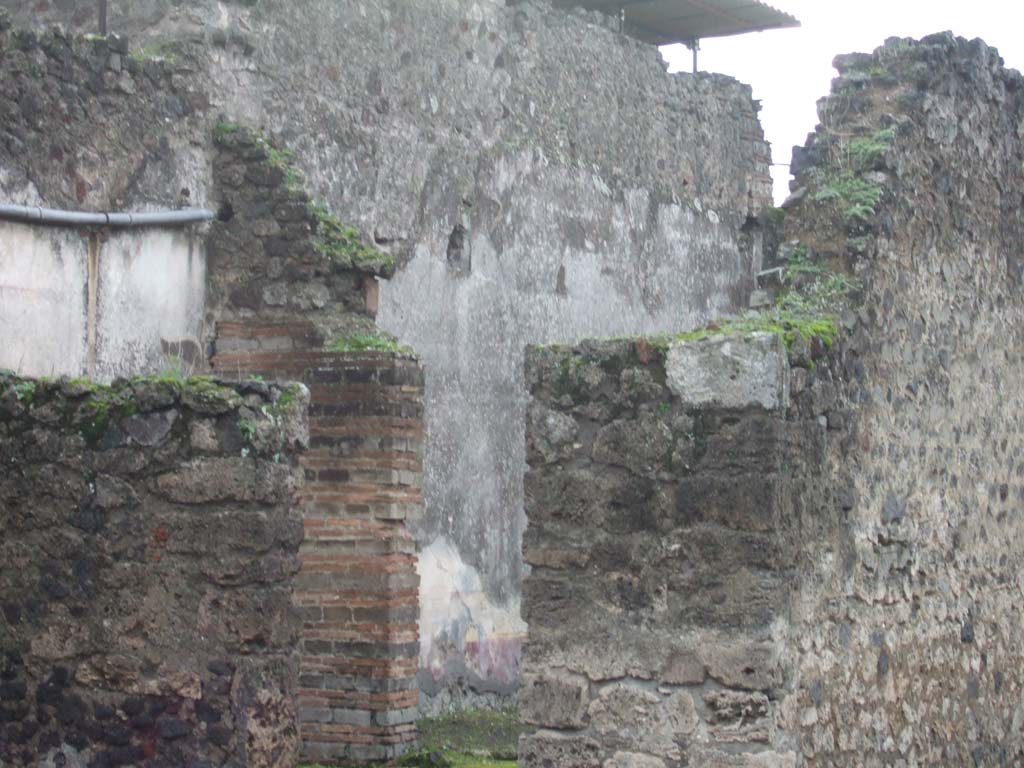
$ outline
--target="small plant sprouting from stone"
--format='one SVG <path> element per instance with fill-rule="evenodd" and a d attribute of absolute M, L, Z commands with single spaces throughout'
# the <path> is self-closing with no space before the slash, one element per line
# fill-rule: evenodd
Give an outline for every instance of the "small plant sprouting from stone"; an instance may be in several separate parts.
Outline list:
<path fill-rule="evenodd" d="M 836 202 L 847 221 L 865 221 L 873 215 L 884 191 L 881 186 L 848 171 L 832 179 L 816 192 L 813 199 L 817 202 Z"/>
<path fill-rule="evenodd" d="M 772 307 L 714 323 L 706 327 L 662 340 L 666 343 L 673 340 L 692 341 L 719 335 L 735 334 L 742 335 L 761 332 L 777 334 L 789 349 L 800 339 L 819 339 L 827 348 L 833 345 L 839 333 L 838 317 L 849 298 L 858 288 L 857 281 L 845 274 L 832 271 L 825 266 L 812 260 L 806 247 L 800 245 L 791 254 L 783 271 L 785 288 Z"/>
<path fill-rule="evenodd" d="M 251 446 L 255 437 L 257 429 L 256 423 L 248 419 L 239 419 L 238 425 L 243 441 L 247 446 Z"/>
<path fill-rule="evenodd" d="M 224 120 L 220 120 L 214 127 L 213 132 L 213 139 L 215 143 L 221 146 L 232 146 L 239 135 L 243 133 L 245 129 L 239 124 Z"/>
<path fill-rule="evenodd" d="M 141 64 L 150 61 L 164 61 L 170 64 L 175 64 L 178 60 L 178 54 L 168 43 L 154 42 L 133 51 L 129 54 L 135 61 Z"/>
<path fill-rule="evenodd" d="M 291 409 L 298 401 L 300 389 L 299 385 L 293 385 L 283 391 L 274 404 L 274 409 L 279 412 Z"/>
<path fill-rule="evenodd" d="M 321 256 L 343 264 L 355 266 L 378 264 L 389 270 L 393 268 L 394 262 L 392 256 L 364 243 L 360 234 L 355 228 L 345 225 L 321 203 L 310 204 L 310 209 L 316 223 L 316 236 L 314 240 L 314 250 Z"/>
<path fill-rule="evenodd" d="M 276 146 L 268 136 L 261 132 L 231 121 L 219 120 L 213 128 L 213 139 L 215 144 L 226 147 L 233 147 L 241 145 L 252 145 L 262 151 L 264 164 L 282 172 L 285 188 L 294 193 L 299 193 L 304 180 L 301 171 L 293 165 L 293 156 L 290 150 Z"/>
<path fill-rule="evenodd" d="M 341 353 L 350 352 L 379 351 L 411 354 L 412 350 L 408 347 L 399 344 L 394 338 L 383 333 L 356 333 L 335 340 L 327 346 L 328 351 Z"/>
<path fill-rule="evenodd" d="M 879 162 L 891 146 L 896 137 L 896 129 L 891 127 L 876 131 L 872 136 L 853 140 L 846 149 L 849 167 L 860 170 L 869 170 Z"/>
<path fill-rule="evenodd" d="M 186 382 L 192 372 L 191 367 L 184 362 L 180 357 L 173 355 L 169 355 L 166 360 L 166 365 L 156 377 L 160 382 L 170 383 L 180 385 Z"/>
<path fill-rule="evenodd" d="M 829 177 L 813 196 L 815 202 L 835 204 L 848 222 L 865 222 L 873 216 L 884 192 L 880 184 L 863 176 L 865 172 L 875 169 L 891 146 L 897 135 L 896 129 L 891 127 L 876 131 L 870 136 L 856 139 L 848 144 L 841 144 L 833 150 L 833 165 L 838 171 Z"/>
<path fill-rule="evenodd" d="M 19 402 L 32 403 L 35 397 L 36 391 L 36 383 L 29 381 L 25 381 L 17 383 L 12 387 L 16 398 Z"/>

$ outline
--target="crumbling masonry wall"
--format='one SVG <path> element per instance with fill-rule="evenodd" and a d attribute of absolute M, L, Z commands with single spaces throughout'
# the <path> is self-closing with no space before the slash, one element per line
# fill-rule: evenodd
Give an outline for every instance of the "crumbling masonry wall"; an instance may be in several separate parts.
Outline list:
<path fill-rule="evenodd" d="M 1021 423 L 1024 340 L 1024 218 L 1024 81 L 983 44 L 943 34 L 916 41 L 892 40 L 875 52 L 837 58 L 840 75 L 820 109 L 822 124 L 795 158 L 796 180 L 785 218 L 784 246 L 776 258 L 844 273 L 859 286 L 837 317 L 835 345 L 794 338 L 786 366 L 752 366 L 742 349 L 757 337 L 694 341 L 586 344 L 574 349 L 535 349 L 528 352 L 527 373 L 534 399 L 527 424 L 529 455 L 526 556 L 534 566 L 525 591 L 530 628 L 522 716 L 542 729 L 520 743 L 526 765 L 671 767 L 687 760 L 714 766 L 1017 765 L 1024 759 L 1021 607 L 1022 530 L 1017 511 L 1024 500 Z M 788 402 L 765 417 L 789 437 L 765 444 L 769 431 L 740 430 L 749 416 L 720 410 L 736 392 L 771 392 L 776 369 L 789 371 Z M 721 650 L 752 634 L 766 644 L 723 666 Z M 694 645 L 678 677 L 672 642 L 647 643 L 659 631 Z M 697 418 L 679 409 L 696 392 L 706 399 Z M 734 623 L 718 635 L 724 615 Z"/>
<path fill-rule="evenodd" d="M 311 389 L 311 448 L 301 459 L 306 481 L 300 499 L 305 531 L 295 598 L 302 616 L 298 707 L 303 759 L 320 762 L 385 760 L 397 757 L 415 743 L 418 710 L 419 586 L 417 547 L 409 527 L 422 517 L 423 371 L 411 354 L 398 348 L 383 351 L 333 352 L 330 347 L 373 334 L 379 276 L 390 274 L 392 258 L 361 241 L 358 232 L 341 224 L 325 207 L 311 202 L 287 151 L 241 125 L 221 123 L 215 129 L 219 216 L 210 234 L 210 314 L 213 331 L 214 366 L 221 375 L 302 381 Z"/>
<path fill-rule="evenodd" d="M 303 523 L 294 496 L 302 481 L 297 454 L 306 443 L 308 393 L 299 385 L 284 389 L 254 382 L 232 386 L 202 380 L 138 379 L 100 388 L 83 380 L 33 381 L 0 374 L 0 530 L 0 650 L 0 762 L 5 766 L 227 765 L 248 766 L 291 765 L 299 751 L 295 709 L 299 617 L 291 601 Z"/>
<path fill-rule="evenodd" d="M 983 43 L 943 34 L 919 41 L 891 40 L 874 52 L 837 58 L 840 76 L 821 108 L 821 126 L 796 159 L 798 200 L 787 209 L 786 236 L 809 245 L 813 257 L 840 265 L 862 281 L 864 295 L 839 348 L 833 388 L 824 391 L 845 420 L 847 438 L 831 443 L 828 457 L 832 491 L 829 515 L 839 515 L 839 530 L 807 545 L 795 622 L 794 652 L 799 660 L 795 712 L 807 765 L 871 764 L 1015 765 L 1024 760 L 1021 609 L 1024 478 L 1022 421 L 1024 362 L 1024 80 Z M 848 195 L 824 200 L 845 172 L 877 195 L 877 205 L 856 216 Z M 882 143 L 873 151 L 849 152 L 855 147 Z"/>
<path fill-rule="evenodd" d="M 227 119 L 266 128 L 291 149 L 312 193 L 394 258 L 394 275 L 380 283 L 380 324 L 418 352 L 427 372 L 426 514 L 412 528 L 422 548 L 421 677 L 425 707 L 443 707 L 461 700 L 499 701 L 514 689 L 525 626 L 520 617 L 523 449 L 520 429 L 527 402 L 519 365 L 525 344 L 687 327 L 745 304 L 759 256 L 756 216 L 769 201 L 768 154 L 749 89 L 724 76 L 667 75 L 657 50 L 616 33 L 614 22 L 597 14 L 556 9 L 546 2 L 507 3 L 503 0 L 309 0 L 301 9 L 277 2 L 110 2 L 111 29 L 127 34 L 146 68 L 166 68 L 176 97 L 206 102 L 199 114 L 210 130 L 222 113 Z M 91 15 L 57 2 L 44 9 L 6 1 L 19 26 L 59 21 L 81 32 L 94 32 Z M 243 301 L 274 288 L 271 299 L 280 302 L 279 275 L 268 275 Z M 207 147 L 208 132 L 194 146 Z"/>
<path fill-rule="evenodd" d="M 800 533 L 800 511 L 820 490 L 827 429 L 810 414 L 790 405 L 790 362 L 778 336 L 762 334 L 653 346 L 645 341 L 588 342 L 576 348 L 536 347 L 527 352 L 526 374 L 532 397 L 527 423 L 527 528 L 523 556 L 533 569 L 525 583 L 525 612 L 529 628 L 520 701 L 522 719 L 538 730 L 520 741 L 521 766 L 786 766 L 795 763 L 794 742 L 781 727 L 785 694 L 792 676 L 785 649 Z"/>

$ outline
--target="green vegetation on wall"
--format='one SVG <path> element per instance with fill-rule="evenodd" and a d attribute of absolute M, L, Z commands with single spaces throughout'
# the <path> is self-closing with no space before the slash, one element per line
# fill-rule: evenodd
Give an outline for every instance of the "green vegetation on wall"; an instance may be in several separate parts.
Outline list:
<path fill-rule="evenodd" d="M 816 202 L 834 205 L 846 221 L 852 223 L 865 222 L 873 216 L 884 193 L 881 185 L 864 174 L 879 167 L 896 137 L 896 128 L 887 128 L 849 142 L 836 141 L 832 146 L 830 165 L 834 168 L 834 172 L 826 176 L 812 198 Z"/>
<path fill-rule="evenodd" d="M 664 346 L 673 341 L 692 341 L 719 335 L 744 334 L 763 332 L 777 334 L 790 349 L 799 341 L 820 340 L 827 348 L 833 345 L 839 333 L 839 316 L 850 296 L 858 287 L 856 281 L 844 274 L 831 271 L 810 259 L 806 247 L 802 246 L 794 250 L 783 269 L 783 287 L 772 307 L 711 323 L 703 328 L 673 336 L 662 337 L 654 340 L 656 344 Z"/>
<path fill-rule="evenodd" d="M 396 339 L 386 334 L 374 332 L 357 333 L 336 339 L 327 345 L 328 351 L 341 353 L 373 351 L 390 352 L 405 354 L 411 354 L 412 350 L 408 347 L 399 344 Z"/>
<path fill-rule="evenodd" d="M 387 275 L 394 270 L 394 257 L 366 243 L 357 229 L 345 224 L 321 202 L 306 202 L 314 229 L 312 243 L 314 251 L 320 256 L 343 268 L 353 268 L 363 271 Z M 302 172 L 294 165 L 294 156 L 290 150 L 277 146 L 273 140 L 262 132 L 229 121 L 221 120 L 213 128 L 213 139 L 217 145 L 229 148 L 255 147 L 263 153 L 265 165 L 282 173 L 284 187 L 298 199 L 308 201 Z"/>

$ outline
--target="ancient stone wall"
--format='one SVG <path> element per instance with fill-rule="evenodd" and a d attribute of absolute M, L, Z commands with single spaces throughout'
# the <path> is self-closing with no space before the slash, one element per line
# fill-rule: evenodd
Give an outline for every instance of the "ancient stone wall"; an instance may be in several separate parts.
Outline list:
<path fill-rule="evenodd" d="M 219 215 L 210 233 L 210 316 L 213 330 L 214 368 L 223 375 L 304 381 L 310 387 L 312 448 L 302 459 L 307 481 L 301 497 L 305 534 L 296 599 L 302 613 L 299 707 L 303 758 L 318 761 L 381 760 L 395 758 L 415 743 L 419 696 L 417 681 L 419 592 L 417 547 L 409 528 L 422 517 L 423 371 L 411 354 L 378 336 L 374 323 L 379 276 L 391 273 L 392 258 L 366 243 L 321 205 L 310 202 L 288 152 L 250 129 L 222 122 L 215 128 Z M 383 351 L 330 351 L 368 340 L 385 346 Z"/>
<path fill-rule="evenodd" d="M 0 195 L 6 203 L 101 211 L 177 207 L 181 205 L 206 206 L 211 187 L 203 140 L 210 95 L 195 82 L 197 68 L 184 52 L 144 50 L 119 37 L 73 36 L 57 28 L 34 32 L 28 24 L 12 27 L 10 17 L 0 11 Z"/>
<path fill-rule="evenodd" d="M 231 22 L 249 38 L 251 50 L 229 40 L 215 65 L 216 79 L 233 87 L 221 97 L 227 114 L 261 122 L 286 139 L 315 194 L 395 257 L 395 275 L 381 284 L 379 324 L 415 350 L 425 366 L 428 440 L 424 485 L 427 514 L 414 528 L 422 547 L 421 680 L 426 706 L 444 707 L 463 696 L 493 698 L 510 692 L 518 675 L 519 644 L 526 629 L 520 618 L 523 451 L 520 429 L 527 399 L 518 368 L 525 343 L 685 327 L 744 302 L 757 258 L 755 244 L 743 236 L 744 227 L 768 199 L 767 153 L 748 88 L 722 77 L 667 76 L 656 50 L 614 33 L 599 17 L 566 13 L 542 3 L 387 1 L 315 2 L 301 15 L 267 2 Z"/>
<path fill-rule="evenodd" d="M 837 355 L 834 409 L 847 424 L 848 437 L 829 446 L 832 498 L 826 511 L 842 522 L 835 532 L 807 542 L 792 649 L 798 660 L 795 712 L 807 765 L 921 764 L 940 765 L 1016 765 L 1023 760 L 1021 724 L 1024 720 L 1021 623 L 1022 507 L 1024 372 L 1024 217 L 1024 81 L 980 41 L 966 41 L 946 34 L 915 41 L 893 39 L 873 53 L 838 57 L 839 77 L 821 108 L 821 126 L 806 148 L 796 154 L 798 191 L 787 218 L 787 236 L 807 243 L 813 257 L 839 265 L 860 279 L 864 294 Z"/>
<path fill-rule="evenodd" d="M 102 388 L 81 380 L 35 381 L 0 375 L 0 528 L 0 732 L 0 761 L 4 766 L 229 765 L 291 765 L 299 751 L 295 707 L 299 618 L 291 600 L 303 525 L 294 496 L 303 479 L 296 458 L 307 441 L 307 392 L 299 385 L 283 389 L 256 382 L 232 386 L 205 380 L 137 379 Z"/>
<path fill-rule="evenodd" d="M 323 349 L 339 339 L 376 332 L 375 319 L 379 292 L 378 279 L 392 275 L 395 259 L 364 241 L 358 230 L 342 223 L 325 205 L 311 200 L 291 150 L 250 128 L 220 120 L 212 130 L 216 153 L 212 164 L 216 189 L 217 221 L 211 226 L 208 243 L 210 264 L 206 310 L 209 329 L 208 342 L 216 341 L 217 354 L 245 351 L 282 352 L 294 349 Z M 274 337 L 245 331 L 255 322 L 258 327 L 274 326 L 286 327 L 297 322 L 309 330 L 292 344 L 293 328 Z M 217 331 L 230 324 L 230 333 Z"/>
<path fill-rule="evenodd" d="M 527 352 L 526 375 L 532 398 L 527 421 L 527 527 L 523 557 L 533 568 L 525 584 L 525 614 L 529 628 L 520 701 L 522 720 L 539 728 L 520 742 L 521 766 L 793 766 L 795 744 L 784 730 L 783 702 L 792 673 L 785 653 L 802 506 L 818 491 L 827 431 L 812 415 L 790 407 L 790 362 L 778 336 L 763 334 L 652 346 L 645 341 L 589 342 L 575 348 L 534 347 Z M 806 377 L 796 374 L 798 389 Z"/>
<path fill-rule="evenodd" d="M 316 0 L 296 9 L 280 2 L 110 2 L 110 29 L 132 36 L 115 56 L 97 57 L 98 79 L 126 85 L 143 104 L 130 122 L 88 117 L 76 124 L 109 127 L 82 141 L 100 158 L 113 153 L 99 145 L 133 123 L 146 122 L 153 137 L 144 146 L 154 159 L 140 159 L 134 137 L 125 138 L 124 171 L 106 185 L 128 186 L 127 199 L 151 200 L 133 189 L 190 190 L 192 202 L 205 201 L 196 184 L 222 157 L 199 163 L 219 116 L 268 129 L 294 152 L 294 164 L 306 172 L 308 191 L 395 260 L 379 287 L 379 323 L 417 351 L 427 367 L 428 441 L 424 486 L 428 512 L 414 528 L 423 551 L 421 682 L 433 706 L 446 706 L 464 695 L 495 701 L 514 688 L 524 627 L 520 617 L 523 449 L 519 431 L 527 400 L 518 368 L 525 343 L 686 327 L 745 303 L 759 257 L 755 215 L 769 199 L 768 156 L 749 89 L 723 76 L 667 75 L 656 50 L 621 35 L 601 15 L 558 10 L 543 2 L 506 4 L 503 0 Z M 305 264 L 301 276 L 279 274 L 271 253 L 267 273 L 246 274 L 244 257 L 225 294 L 215 285 L 207 338 L 217 321 L 253 318 L 257 309 L 285 315 L 297 301 L 329 324 L 334 301 L 348 301 L 362 290 Z M 95 32 L 94 14 L 79 4 L 24 5 L 5 1 L 19 27 L 60 22 L 82 32 Z M 217 240 L 232 228 L 211 235 L 211 246 L 237 255 L 236 244 L 261 251 L 302 233 L 303 220 L 263 216 L 265 228 L 232 244 Z M 22 195 L 50 202 L 68 200 L 68 181 L 47 179 Z M 163 157 L 183 158 L 184 180 L 155 173 Z M 164 113 L 182 103 L 189 109 L 185 123 Z M 100 187 L 96 173 L 79 171 L 87 190 Z M 36 162 L 33 173 L 51 174 L 52 164 Z M 262 188 L 272 176 L 238 183 Z M 155 78 L 154 87 L 142 87 L 138 75 Z M 12 155 L 13 177 L 22 178 L 18 159 Z M 79 205 L 111 205 L 86 196 Z"/>
<path fill-rule="evenodd" d="M 820 110 L 822 126 L 795 158 L 797 174 L 778 261 L 790 269 L 843 275 L 855 288 L 817 344 L 792 337 L 787 366 L 752 366 L 736 340 L 674 343 L 664 362 L 650 344 L 607 343 L 528 353 L 527 374 L 535 400 L 528 419 L 527 558 L 534 566 L 525 591 L 531 629 L 522 714 L 542 729 L 521 743 L 526 764 L 663 766 L 698 756 L 701 765 L 1017 765 L 1024 759 L 1020 612 L 1022 533 L 1015 511 L 1024 498 L 1020 415 L 1024 317 L 1021 201 L 1024 197 L 1024 81 L 982 43 L 940 34 L 920 41 L 892 40 L 874 53 L 837 58 L 841 75 Z M 784 402 L 771 415 L 782 438 L 765 444 L 772 431 L 743 429 L 748 416 L 720 412 L 738 388 L 763 405 Z M 647 644 L 648 635 L 670 629 L 676 638 L 700 635 L 680 688 L 666 674 L 672 643 Z M 761 658 L 750 648 L 735 662 L 740 673 L 755 675 L 767 657 L 771 675 L 748 679 L 708 660 L 751 631 L 766 644 Z M 675 430 L 685 393 L 700 393 L 717 432 L 702 438 L 706 417 L 693 419 L 694 452 Z M 738 527 L 758 532 L 740 549 L 721 533 Z M 789 370 L 789 402 L 774 397 L 778 370 Z M 714 636 L 725 615 L 735 622 L 728 637 Z"/>

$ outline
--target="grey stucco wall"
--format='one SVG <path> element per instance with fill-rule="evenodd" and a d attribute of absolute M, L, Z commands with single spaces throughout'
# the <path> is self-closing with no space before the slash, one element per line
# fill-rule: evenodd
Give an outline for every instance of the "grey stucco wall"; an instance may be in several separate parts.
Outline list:
<path fill-rule="evenodd" d="M 505 693 L 514 685 L 525 626 L 519 618 L 523 518 L 523 419 L 526 397 L 520 371 L 525 344 L 690 327 L 745 302 L 757 256 L 757 234 L 743 229 L 769 199 L 768 154 L 749 89 L 726 77 L 667 75 L 657 50 L 617 34 L 599 15 L 558 11 L 541 2 L 507 4 L 502 0 L 312 0 L 296 7 L 266 2 L 252 4 L 153 0 L 143 4 L 111 3 L 111 29 L 135 35 L 134 48 L 146 38 L 187 40 L 189 66 L 177 65 L 177 84 L 188 83 L 202 61 L 205 113 L 262 126 L 280 136 L 307 175 L 307 186 L 398 260 L 396 276 L 382 286 L 379 324 L 418 351 L 427 371 L 428 445 L 425 472 L 426 518 L 417 532 L 422 549 L 422 682 L 426 700 L 442 706 L 465 685 L 487 695 Z M 54 3 L 47 16 L 92 32 L 92 17 Z M 13 8 L 18 22 L 35 23 L 23 9 Z"/>
<path fill-rule="evenodd" d="M 219 82 L 234 77 L 242 87 L 224 96 L 229 114 L 264 121 L 293 147 L 314 188 L 399 259 L 396 276 L 382 286 L 379 324 L 418 351 L 427 371 L 426 517 L 418 532 L 422 550 L 421 681 L 426 706 L 443 706 L 466 691 L 503 693 L 515 684 L 525 627 L 519 616 L 524 454 L 522 427 L 527 396 L 520 376 L 525 344 L 689 327 L 744 300 L 756 258 L 752 243 L 741 244 L 741 228 L 768 198 L 767 154 L 748 89 L 724 77 L 667 76 L 657 51 L 608 30 L 597 17 L 569 15 L 536 3 L 438 2 L 313 3 L 303 19 L 260 8 L 246 20 L 259 43 L 246 61 L 238 46 L 225 46 Z"/>

